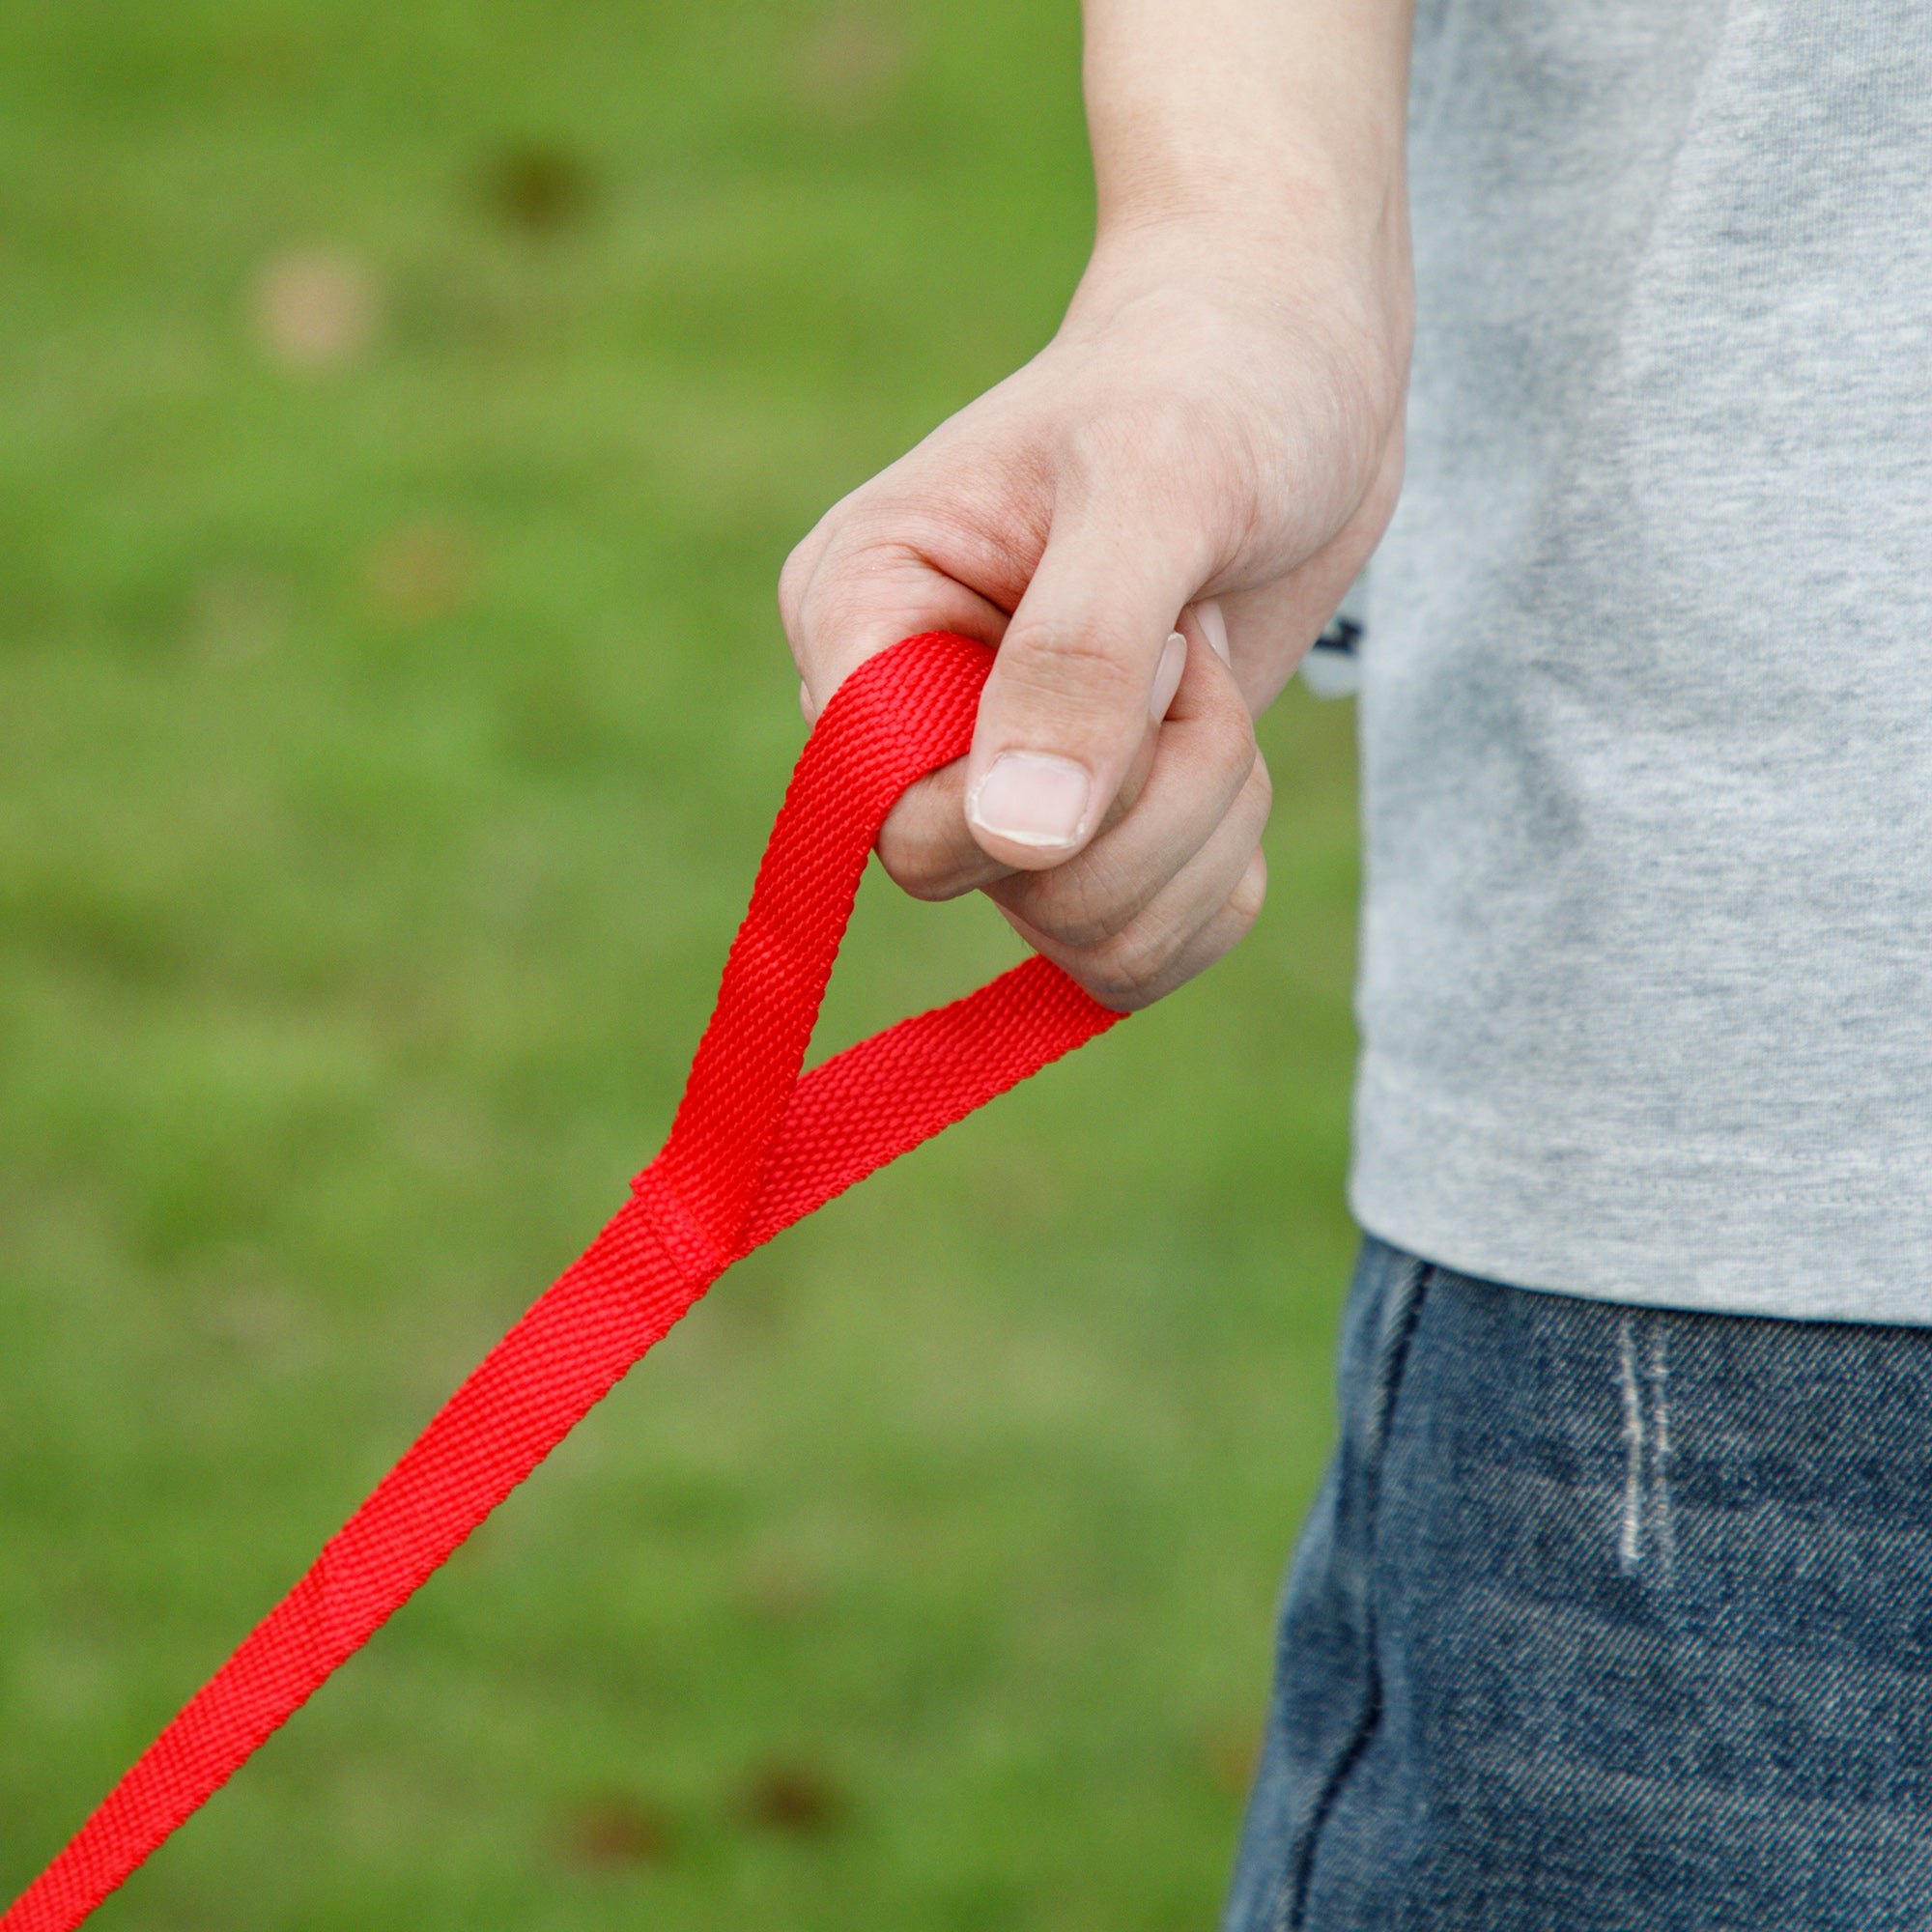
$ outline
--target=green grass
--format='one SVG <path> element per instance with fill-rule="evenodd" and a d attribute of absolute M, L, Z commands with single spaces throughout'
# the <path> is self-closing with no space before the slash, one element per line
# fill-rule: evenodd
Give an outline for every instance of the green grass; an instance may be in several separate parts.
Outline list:
<path fill-rule="evenodd" d="M 3 0 L 0 14 L 0 1889 L 23 1884 L 161 1720 L 285 1585 L 481 1350 L 589 1236 L 661 1138 L 801 727 L 771 593 L 781 555 L 820 510 L 1043 340 L 1078 271 L 1090 224 L 1073 9 L 997 0 L 829 15 L 800 5 L 518 0 Z M 1276 1575 L 1326 1442 L 1328 1342 L 1351 1236 L 1342 1210 L 1354 845 L 1350 718 L 1292 692 L 1264 728 L 1278 787 L 1270 910 L 1225 967 L 792 1232 L 732 1275 L 430 1588 L 100 1918 L 119 1928 L 569 1928 L 1118 1932 L 1211 1924 L 1261 1710 Z M 871 881 L 829 1008 L 829 1042 L 964 987 L 1012 955 L 985 907 L 916 908 Z M 366 262 L 382 309 L 367 351 L 320 375 L 278 367 L 250 320 L 263 265 L 316 243 Z"/>

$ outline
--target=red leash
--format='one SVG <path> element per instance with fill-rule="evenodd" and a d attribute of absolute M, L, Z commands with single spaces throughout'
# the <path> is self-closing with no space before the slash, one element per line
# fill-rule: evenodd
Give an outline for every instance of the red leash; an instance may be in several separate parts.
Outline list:
<path fill-rule="evenodd" d="M 963 1000 L 898 1023 L 800 1077 L 800 1067 L 867 857 L 885 813 L 909 782 L 966 753 L 991 653 L 961 639 L 934 634 L 905 640 L 856 670 L 828 705 L 796 766 L 667 1144 L 600 1236 L 480 1364 L 296 1585 L 142 1755 L 69 1844 L 0 1919 L 0 1932 L 66 1932 L 88 1917 L 373 1634 L 732 1263 L 883 1165 L 1117 1021 L 1045 959 L 1032 958 Z"/>

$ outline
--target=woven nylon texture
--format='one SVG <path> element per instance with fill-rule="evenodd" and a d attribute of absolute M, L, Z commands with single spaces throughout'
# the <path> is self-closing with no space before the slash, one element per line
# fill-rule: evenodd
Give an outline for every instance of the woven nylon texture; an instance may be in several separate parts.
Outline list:
<path fill-rule="evenodd" d="M 879 822 L 908 782 L 965 753 L 991 653 L 961 639 L 932 635 L 908 639 L 855 671 L 825 710 L 795 769 L 668 1142 L 603 1233 L 483 1361 L 285 1598 L 140 1758 L 48 1868 L 0 1919 L 0 1932 L 61 1932 L 79 1923 L 239 1768 L 406 1601 L 733 1261 L 888 1162 L 1117 1020 L 1046 961 L 1035 957 L 962 1000 L 899 1023 L 799 1077 L 804 1055 Z"/>

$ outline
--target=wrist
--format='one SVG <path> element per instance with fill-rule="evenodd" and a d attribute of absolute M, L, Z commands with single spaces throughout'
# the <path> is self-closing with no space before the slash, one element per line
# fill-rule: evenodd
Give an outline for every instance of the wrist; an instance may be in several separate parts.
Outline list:
<path fill-rule="evenodd" d="M 1219 318 L 1235 318 L 1274 337 L 1290 331 L 1305 343 L 1324 337 L 1391 412 L 1400 412 L 1413 328 L 1413 293 L 1405 211 L 1398 197 L 1384 220 L 1365 228 L 1312 201 L 1278 211 L 1195 209 L 1123 222 L 1101 231 L 1058 335 L 1072 343 L 1101 337 L 1130 312 L 1170 311 L 1179 339 L 1201 339 Z"/>
<path fill-rule="evenodd" d="M 1106 290 L 1165 273 L 1223 280 L 1264 301 L 1278 291 L 1300 314 L 1341 302 L 1364 324 L 1406 334 L 1409 278 L 1405 163 L 1410 0 L 1085 0 L 1085 88 L 1096 190 L 1096 247 L 1075 309 Z"/>
<path fill-rule="evenodd" d="M 1406 187 L 1401 140 L 1376 145 L 1363 134 L 1346 154 L 1316 141 L 1265 140 L 1203 147 L 1163 139 L 1150 130 L 1128 146 L 1132 153 L 1110 156 L 1095 140 L 1096 249 L 1129 243 L 1138 236 L 1202 234 L 1223 244 L 1334 254 L 1362 251 L 1363 245 L 1404 225 Z"/>

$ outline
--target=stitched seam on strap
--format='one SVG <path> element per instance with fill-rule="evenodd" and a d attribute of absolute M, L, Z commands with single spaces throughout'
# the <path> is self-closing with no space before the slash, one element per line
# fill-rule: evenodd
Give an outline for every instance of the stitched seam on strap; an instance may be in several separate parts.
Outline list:
<path fill-rule="evenodd" d="M 633 1198 L 648 1218 L 654 1233 L 674 1263 L 691 1276 L 715 1277 L 728 1266 L 732 1257 L 715 1242 L 654 1161 L 638 1175 L 632 1183 Z"/>

